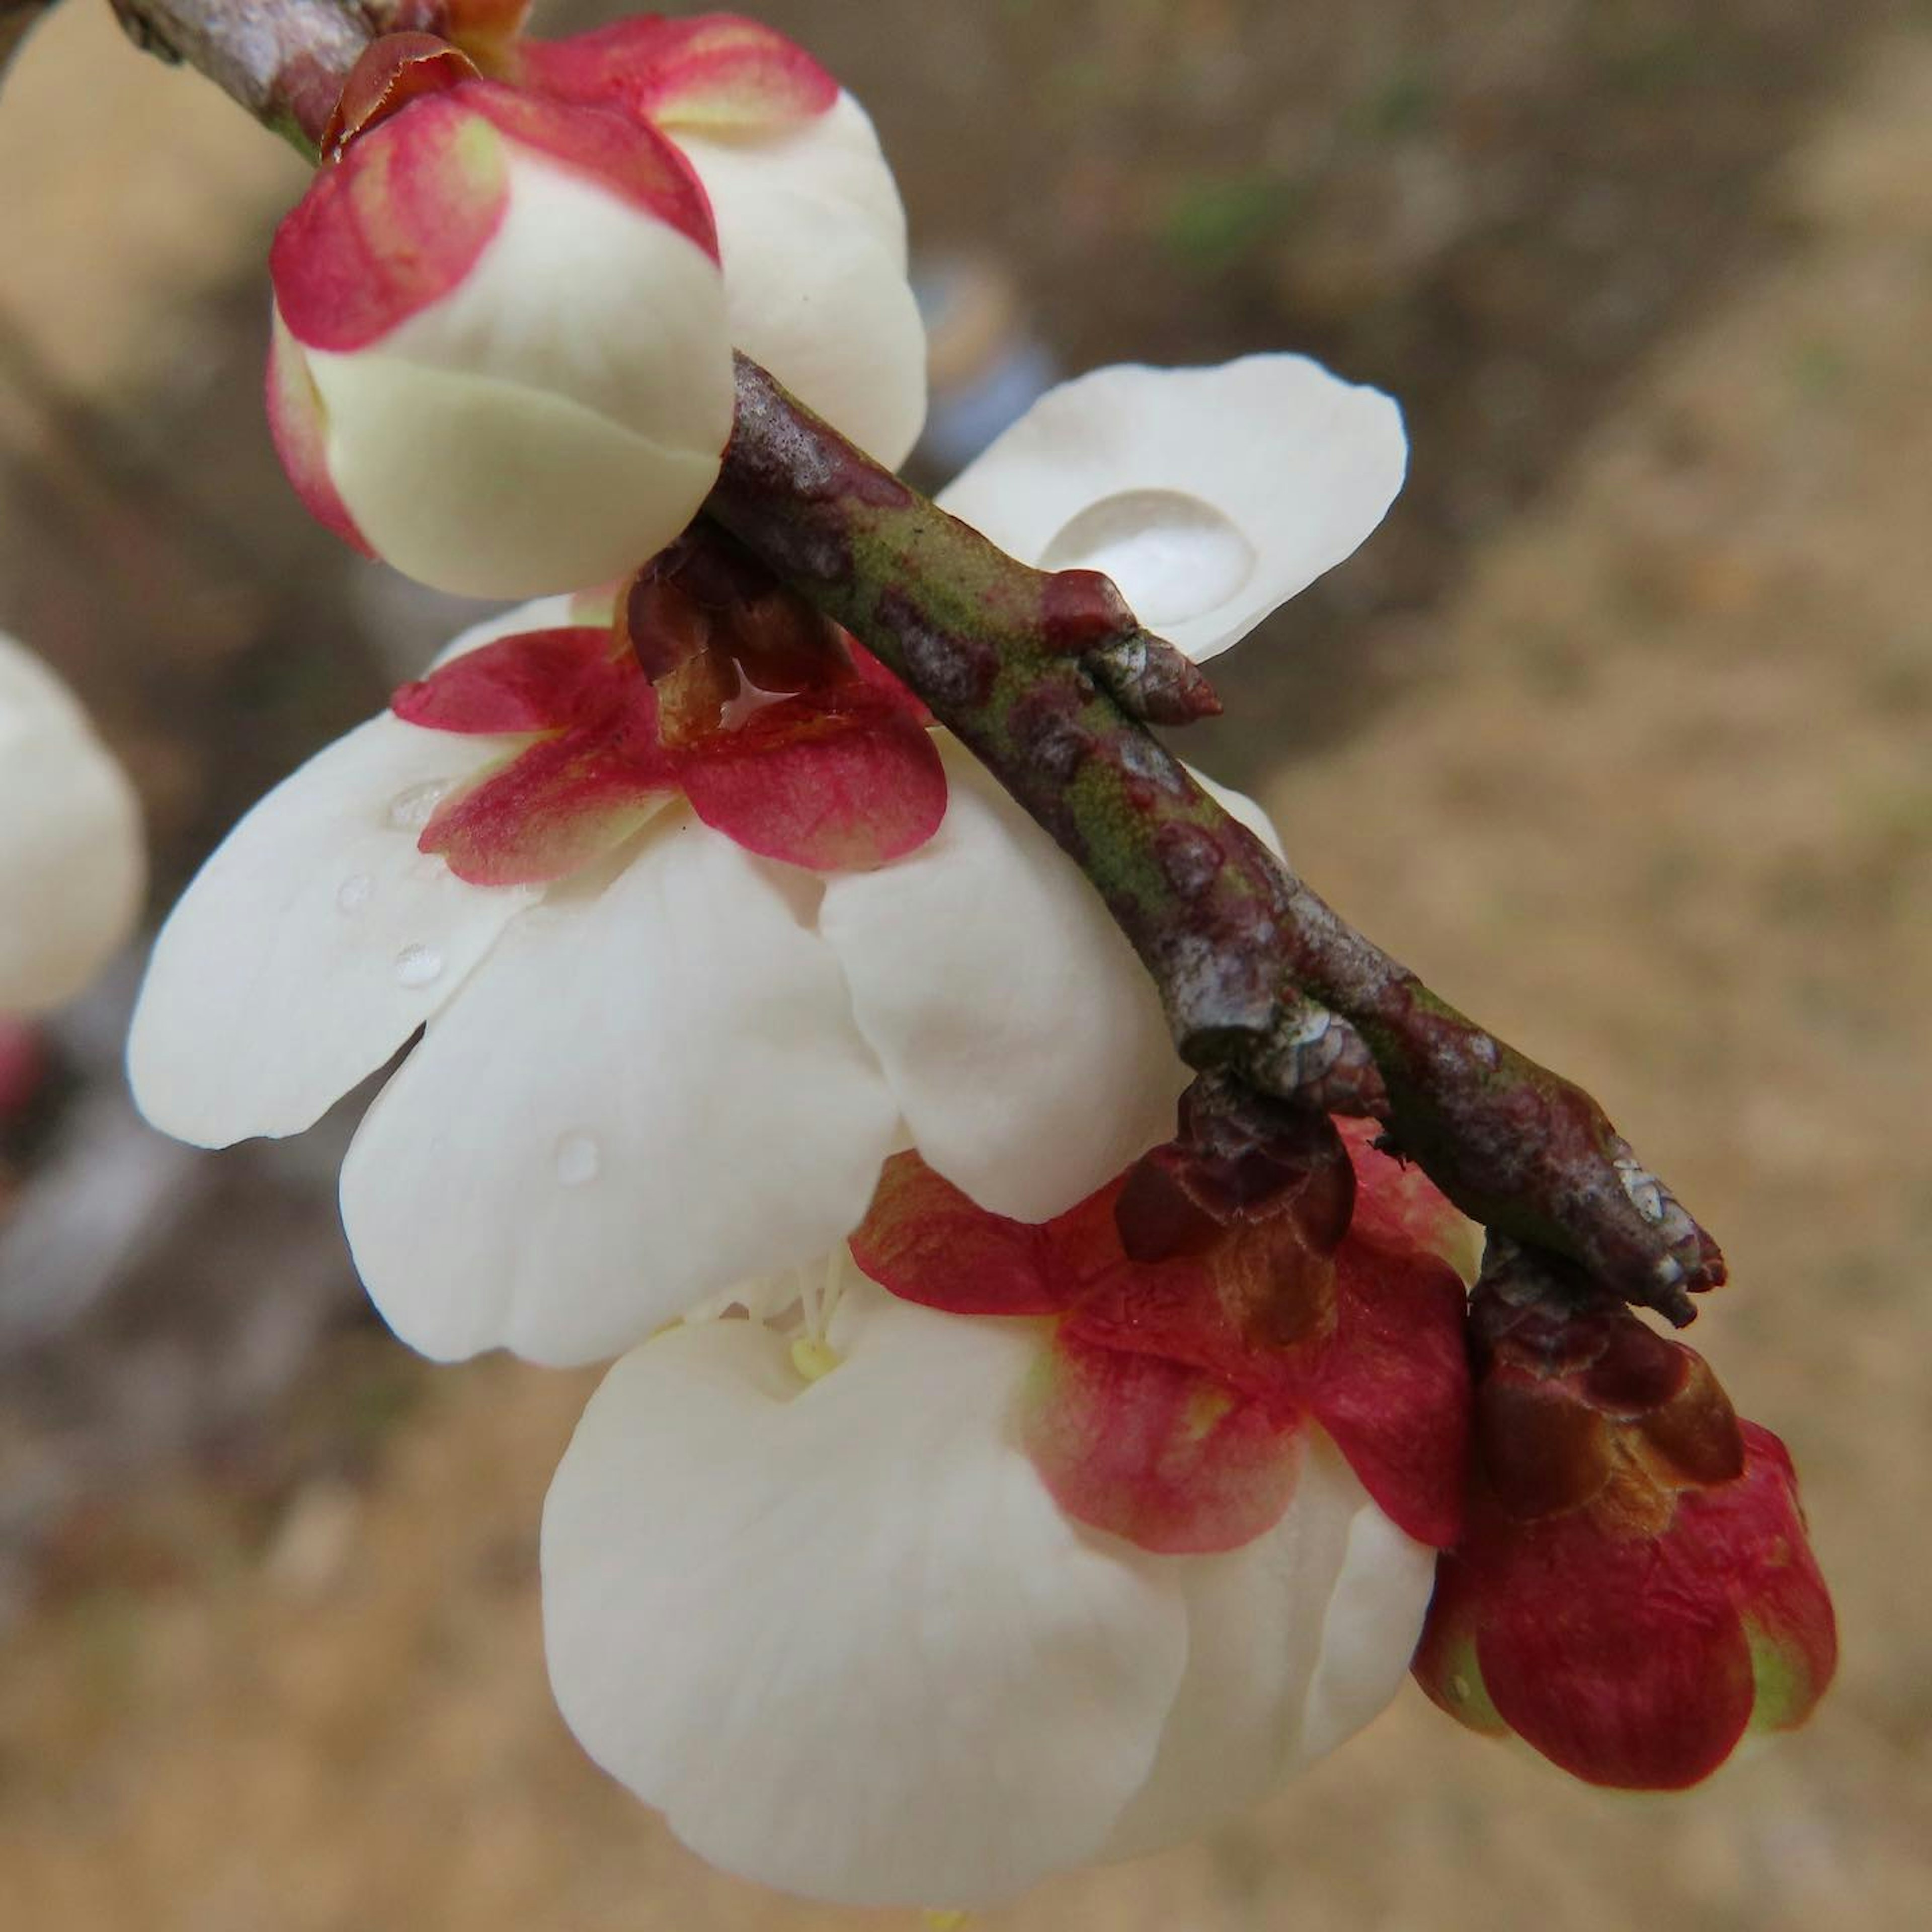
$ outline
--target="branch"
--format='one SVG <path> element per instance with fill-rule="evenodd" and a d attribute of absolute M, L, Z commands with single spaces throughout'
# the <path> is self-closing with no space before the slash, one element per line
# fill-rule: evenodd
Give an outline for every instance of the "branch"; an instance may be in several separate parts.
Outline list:
<path fill-rule="evenodd" d="M 366 24 L 355 8 L 332 0 L 108 0 L 124 30 L 136 45 L 170 62 L 188 63 L 205 75 L 264 124 L 313 156 L 348 71 L 371 38 Z"/>
<path fill-rule="evenodd" d="M 1092 880 L 1157 985 L 1181 1055 L 1195 1066 L 1226 1070 L 1264 1094 L 1382 1120 L 1393 1148 L 1414 1160 L 1465 1213 L 1507 1236 L 1567 1258 L 1607 1289 L 1684 1323 L 1694 1314 L 1689 1298 L 1725 1278 L 1717 1245 L 1635 1158 L 1592 1097 L 1462 1016 L 1360 934 L 1220 808 L 1144 728 L 1144 721 L 1180 722 L 1214 708 L 1204 680 L 1175 652 L 1142 630 L 1111 584 L 1089 572 L 1043 573 L 1018 562 L 877 465 L 740 356 L 736 424 L 707 512 L 806 597 L 861 638 L 970 746 Z M 316 135 L 368 31 L 359 16 L 316 0 L 110 0 L 270 124 Z"/>
<path fill-rule="evenodd" d="M 1114 596 L 1117 630 L 1103 628 L 1087 573 L 1044 574 L 1018 562 L 874 464 L 740 356 L 736 426 L 708 512 L 788 581 L 856 634 L 909 683 L 1087 873 L 1156 982 L 1182 1057 L 1196 1067 L 1225 1067 L 1264 1094 L 1381 1118 L 1391 1141 L 1470 1216 L 1526 1243 L 1555 1250 L 1624 1298 L 1688 1322 L 1690 1295 L 1724 1279 L 1716 1245 L 1635 1159 L 1593 1099 L 1466 1018 L 1359 933 L 1212 800 L 1130 712 L 1144 708 L 1135 688 L 1108 689 L 1122 656 L 1160 664 L 1174 654 L 1138 630 Z"/>

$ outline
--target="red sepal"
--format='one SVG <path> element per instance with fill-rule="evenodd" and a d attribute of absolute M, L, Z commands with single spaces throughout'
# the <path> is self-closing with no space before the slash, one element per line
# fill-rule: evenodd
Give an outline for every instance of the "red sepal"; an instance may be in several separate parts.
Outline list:
<path fill-rule="evenodd" d="M 584 722 L 586 712 L 607 707 L 615 695 L 617 675 L 609 658 L 608 634 L 603 629 L 580 626 L 519 634 L 494 641 L 451 660 L 422 680 L 401 686 L 392 696 L 390 710 L 404 722 L 429 729 L 463 734 L 525 734 L 560 729 Z"/>
<path fill-rule="evenodd" d="M 944 818 L 948 796 L 944 765 L 928 734 L 898 706 L 854 683 L 836 692 L 785 699 L 757 710 L 740 725 L 686 747 L 680 762 L 684 788 L 698 818 L 757 854 L 814 870 L 872 870 L 913 851 L 931 838 Z"/>
<path fill-rule="evenodd" d="M 1391 1255 L 1368 1243 L 1345 1240 L 1336 1258 L 1336 1324 L 1333 1342 L 1316 1358 L 1307 1402 L 1372 1498 L 1391 1520 L 1415 1539 L 1438 1549 L 1450 1546 L 1461 1532 L 1471 1427 L 1470 1385 L 1465 1344 L 1465 1297 L 1454 1271 L 1430 1254 Z"/>
<path fill-rule="evenodd" d="M 1035 1316 L 1058 1312 L 1065 1305 L 1065 1292 L 1054 1266 L 1048 1228 L 990 1214 L 932 1170 L 916 1153 L 907 1152 L 888 1160 L 865 1220 L 850 1238 L 854 1262 L 866 1274 L 902 1299 L 957 1314 Z"/>
<path fill-rule="evenodd" d="M 1664 1526 L 1650 1532 L 1633 1529 L 1628 1511 L 1596 1504 L 1522 1521 L 1479 1485 L 1465 1540 L 1443 1560 L 1415 1670 L 1424 1689 L 1450 1714 L 1485 1730 L 1506 1726 L 1564 1769 L 1592 1784 L 1636 1789 L 1678 1790 L 1701 1781 L 1727 1758 L 1748 1727 L 1786 1728 L 1804 1720 L 1835 1670 L 1837 1634 L 1829 1597 L 1808 1542 L 1788 1454 L 1769 1431 L 1745 1422 L 1743 1474 L 1681 1492 Z"/>

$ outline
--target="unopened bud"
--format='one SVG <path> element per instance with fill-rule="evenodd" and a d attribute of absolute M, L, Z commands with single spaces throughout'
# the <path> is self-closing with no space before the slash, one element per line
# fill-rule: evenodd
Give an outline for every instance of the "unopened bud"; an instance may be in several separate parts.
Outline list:
<path fill-rule="evenodd" d="M 277 302 L 268 388 L 272 425 L 284 465 L 312 512 L 341 536 L 417 579 L 452 592 L 508 597 L 561 591 L 622 575 L 679 535 L 710 488 L 730 428 L 733 389 L 722 275 L 704 193 L 676 150 L 652 129 L 614 110 L 560 103 L 466 74 L 461 58 L 412 35 L 374 44 L 345 90 L 340 148 L 278 232 L 270 260 Z"/>
<path fill-rule="evenodd" d="M 1464 1538 L 1443 1557 L 1414 1673 L 1432 1700 L 1473 1730 L 1519 1736 L 1564 1768 L 1592 1784 L 1669 1790 L 1696 1784 L 1723 1763 L 1747 1731 L 1790 1729 L 1803 1722 L 1832 1679 L 1837 1653 L 1832 1606 L 1808 1544 L 1790 1457 L 1776 1436 L 1736 1416 L 1706 1363 L 1687 1347 L 1656 1334 L 1623 1306 L 1552 1276 L 1547 1294 L 1525 1293 L 1525 1264 L 1505 1256 L 1479 1286 L 1471 1312 L 1477 1362 L 1475 1468 Z"/>

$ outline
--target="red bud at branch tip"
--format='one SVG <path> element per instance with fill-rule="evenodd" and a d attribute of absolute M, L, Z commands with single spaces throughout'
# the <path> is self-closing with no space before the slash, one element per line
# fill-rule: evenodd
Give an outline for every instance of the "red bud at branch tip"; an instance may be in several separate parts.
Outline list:
<path fill-rule="evenodd" d="M 1463 1538 L 1444 1556 L 1414 1672 L 1430 1698 L 1470 1729 L 1519 1736 L 1563 1768 L 1594 1784 L 1672 1790 L 1699 1783 L 1724 1762 L 1746 1732 L 1792 1729 L 1807 1718 L 1834 1675 L 1837 1639 L 1830 1598 L 1808 1544 L 1791 1459 L 1776 1436 L 1738 1419 L 1706 1364 L 1692 1351 L 1649 1330 L 1629 1310 L 1501 1243 L 1472 1302 L 1477 1450 Z"/>

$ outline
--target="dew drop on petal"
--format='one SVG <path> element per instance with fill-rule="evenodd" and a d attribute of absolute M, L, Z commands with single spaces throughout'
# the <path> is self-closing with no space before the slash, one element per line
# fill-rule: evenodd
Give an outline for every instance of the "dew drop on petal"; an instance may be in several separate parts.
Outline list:
<path fill-rule="evenodd" d="M 1153 628 L 1185 621 L 1215 610 L 1238 594 L 1253 574 L 1258 559 L 1246 536 L 1222 512 L 1199 498 L 1162 489 L 1125 491 L 1089 506 L 1072 519 L 1048 544 L 1040 562 L 1046 569 L 1087 568 L 1111 577 L 1142 622 Z"/>
<path fill-rule="evenodd" d="M 561 1136 L 556 1144 L 554 1156 L 556 1175 L 560 1184 L 567 1188 L 580 1188 L 596 1180 L 601 1170 L 602 1154 L 597 1139 L 584 1132 L 570 1132 Z"/>
<path fill-rule="evenodd" d="M 414 784 L 395 795 L 388 805 L 386 815 L 387 825 L 398 831 L 419 832 L 425 826 L 450 785 L 447 779 L 435 779 Z"/>
<path fill-rule="evenodd" d="M 344 880 L 337 892 L 336 902 L 339 910 L 345 915 L 351 915 L 358 911 L 374 895 L 374 883 L 370 875 L 356 873 Z"/>
<path fill-rule="evenodd" d="M 445 964 L 442 955 L 435 948 L 422 944 L 412 944 L 404 947 L 396 956 L 394 964 L 396 979 L 404 987 L 413 989 L 424 988 L 433 983 L 442 974 Z"/>

